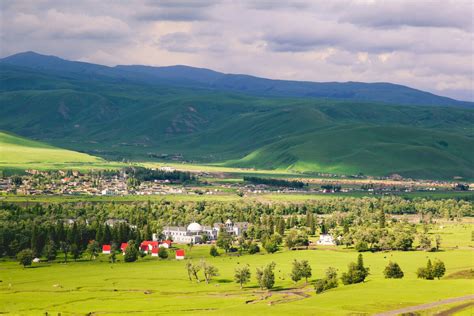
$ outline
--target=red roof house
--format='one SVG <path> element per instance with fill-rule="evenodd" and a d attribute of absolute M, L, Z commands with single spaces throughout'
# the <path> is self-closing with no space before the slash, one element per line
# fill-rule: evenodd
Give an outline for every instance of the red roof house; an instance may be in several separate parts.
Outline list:
<path fill-rule="evenodd" d="M 159 242 L 157 241 L 143 241 L 140 245 L 140 249 L 145 252 L 149 253 L 149 252 L 153 250 L 151 249 L 158 248 L 159 244 Z"/>
<path fill-rule="evenodd" d="M 185 253 L 183 249 L 180 249 L 176 250 L 176 259 L 179 260 L 183 260 L 185 257 Z"/>
<path fill-rule="evenodd" d="M 122 243 L 120 249 L 121 249 L 124 254 L 127 247 L 128 247 L 128 243 Z"/>
<path fill-rule="evenodd" d="M 156 248 L 152 248 L 151 251 L 151 255 L 155 257 L 158 256 L 159 249 L 157 246 Z"/>
<path fill-rule="evenodd" d="M 110 254 L 111 252 L 111 245 L 103 245 L 102 248 L 102 253 L 105 254 Z"/>

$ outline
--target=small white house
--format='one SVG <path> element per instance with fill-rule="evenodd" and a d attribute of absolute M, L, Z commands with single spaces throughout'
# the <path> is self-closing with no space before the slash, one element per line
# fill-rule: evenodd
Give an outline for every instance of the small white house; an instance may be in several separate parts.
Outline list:
<path fill-rule="evenodd" d="M 317 242 L 318 245 L 336 245 L 336 244 L 333 237 L 331 235 L 327 234 L 321 234 L 318 241 Z"/>
<path fill-rule="evenodd" d="M 38 259 L 37 257 L 33 259 L 32 262 L 35 263 L 39 263 L 41 261 L 39 257 Z"/>

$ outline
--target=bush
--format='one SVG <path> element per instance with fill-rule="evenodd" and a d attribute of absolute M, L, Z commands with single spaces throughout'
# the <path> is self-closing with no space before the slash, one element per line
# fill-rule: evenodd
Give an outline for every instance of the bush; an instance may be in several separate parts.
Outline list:
<path fill-rule="evenodd" d="M 213 257 L 219 256 L 219 254 L 217 249 L 213 244 L 210 249 L 210 255 Z"/>
<path fill-rule="evenodd" d="M 30 249 L 24 249 L 17 254 L 17 259 L 24 267 L 29 266 L 31 266 L 33 258 L 33 251 Z"/>
<path fill-rule="evenodd" d="M 249 254 L 253 254 L 261 252 L 260 251 L 260 250 L 259 246 L 255 243 L 251 243 L 248 250 Z"/>
<path fill-rule="evenodd" d="M 164 247 L 159 247 L 158 254 L 159 258 L 163 259 L 167 259 L 169 255 L 167 249 Z"/>
<path fill-rule="evenodd" d="M 385 278 L 402 278 L 404 277 L 404 273 L 403 272 L 398 264 L 393 262 L 389 262 L 384 271 Z"/>
<path fill-rule="evenodd" d="M 359 252 L 364 252 L 369 251 L 369 248 L 367 243 L 363 241 L 360 241 L 355 244 L 355 250 Z"/>
<path fill-rule="evenodd" d="M 315 290 L 317 294 L 319 294 L 330 289 L 338 287 L 337 273 L 335 268 L 329 267 L 326 272 L 326 277 L 322 279 L 316 281 L 315 286 Z"/>

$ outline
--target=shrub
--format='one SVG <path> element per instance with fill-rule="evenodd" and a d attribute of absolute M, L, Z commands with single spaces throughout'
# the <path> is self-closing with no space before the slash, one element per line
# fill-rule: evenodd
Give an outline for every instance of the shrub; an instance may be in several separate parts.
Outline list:
<path fill-rule="evenodd" d="M 325 291 L 330 289 L 335 288 L 338 286 L 337 273 L 335 268 L 331 267 L 329 267 L 326 272 L 326 274 L 325 278 L 318 280 L 315 284 L 315 290 L 317 294 L 319 294 Z"/>
<path fill-rule="evenodd" d="M 168 258 L 169 255 L 167 249 L 164 247 L 160 247 L 158 251 L 158 254 L 159 258 L 164 259 Z"/>
<path fill-rule="evenodd" d="M 359 252 L 364 252 L 369 251 L 369 248 L 367 242 L 363 241 L 360 241 L 355 244 L 355 250 Z"/>
<path fill-rule="evenodd" d="M 255 243 L 251 243 L 248 250 L 249 254 L 254 254 L 260 252 L 260 250 L 259 246 Z"/>
<path fill-rule="evenodd" d="M 403 272 L 398 264 L 393 262 L 389 262 L 389 263 L 384 270 L 385 279 L 386 278 L 402 278 L 404 277 L 404 273 Z"/>
<path fill-rule="evenodd" d="M 210 249 L 210 255 L 213 257 L 219 256 L 219 254 L 217 249 L 213 244 Z"/>
<path fill-rule="evenodd" d="M 24 249 L 17 254 L 17 259 L 24 267 L 29 266 L 31 266 L 33 258 L 33 251 L 30 249 Z"/>

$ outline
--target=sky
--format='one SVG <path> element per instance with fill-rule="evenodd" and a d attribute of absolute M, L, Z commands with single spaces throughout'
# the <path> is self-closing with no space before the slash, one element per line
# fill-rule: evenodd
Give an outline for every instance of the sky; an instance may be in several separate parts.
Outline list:
<path fill-rule="evenodd" d="M 1 0 L 0 57 L 24 51 L 32 51 L 64 58 L 108 65 L 137 64 L 160 66 L 180 64 L 207 68 L 228 73 L 241 73 L 277 79 L 320 81 L 338 81 L 389 82 L 401 84 L 457 99 L 474 101 L 474 0 L 403 0 L 379 1 L 375 0 L 247 1 L 172 0 L 168 1 L 134 0 L 61 1 L 57 0 Z"/>

